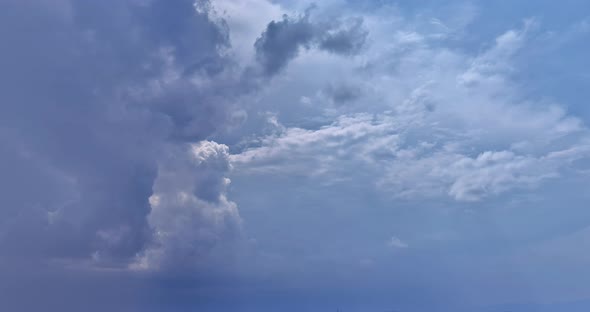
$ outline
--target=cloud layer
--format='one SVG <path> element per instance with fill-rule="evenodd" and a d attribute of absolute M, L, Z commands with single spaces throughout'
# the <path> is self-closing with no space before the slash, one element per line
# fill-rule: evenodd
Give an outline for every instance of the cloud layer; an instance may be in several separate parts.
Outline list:
<path fill-rule="evenodd" d="M 237 166 L 246 170 L 276 172 L 295 172 L 307 169 L 312 175 L 324 175 L 328 179 L 341 177 L 343 169 L 352 166 L 371 172 L 375 185 L 383 188 L 395 197 L 422 197 L 446 195 L 458 200 L 471 201 L 513 190 L 538 186 L 544 180 L 558 176 L 576 161 L 588 157 L 588 131 L 577 118 L 567 115 L 561 106 L 545 102 L 534 103 L 524 100 L 510 80 L 512 57 L 526 41 L 534 21 L 526 21 L 522 29 L 510 30 L 496 38 L 496 42 L 487 50 L 473 57 L 455 51 L 430 47 L 433 42 L 423 39 L 416 43 L 405 43 L 401 37 L 396 44 L 406 46 L 400 55 L 397 46 L 390 51 L 375 47 L 380 54 L 373 60 L 363 59 L 360 64 L 348 65 L 349 70 L 371 81 L 357 107 L 337 107 L 332 114 L 348 110 L 352 112 L 336 115 L 335 120 L 317 129 L 277 126 L 275 133 L 261 138 L 254 147 L 232 157 Z M 405 82 L 407 90 L 390 91 L 389 86 L 405 78 Z M 374 113 L 354 112 L 374 108 Z M 317 97 L 318 106 L 323 101 L 322 97 Z M 382 63 L 389 58 L 394 64 Z M 389 66 L 394 66 L 399 69 L 392 72 Z M 416 39 L 425 37 L 415 33 Z M 381 66 L 365 65 L 374 63 Z"/>
<path fill-rule="evenodd" d="M 507 302 L 585 299 L 589 272 L 582 260 L 590 256 L 578 247 L 587 235 L 590 222 L 585 188 L 590 170 L 590 137 L 583 93 L 588 76 L 584 71 L 588 18 L 576 10 L 566 10 L 567 21 L 529 17 L 568 8 L 541 1 L 533 10 L 524 4 L 514 5 L 454 2 L 448 4 L 329 0 L 315 5 L 305 1 L 229 0 L 109 0 L 94 2 L 79 0 L 8 0 L 0 3 L 0 38 L 3 43 L 0 78 L 0 210 L 0 310 L 127 311 L 270 311 L 331 310 L 345 304 L 349 311 L 386 310 L 422 311 L 442 307 L 451 311 Z"/>

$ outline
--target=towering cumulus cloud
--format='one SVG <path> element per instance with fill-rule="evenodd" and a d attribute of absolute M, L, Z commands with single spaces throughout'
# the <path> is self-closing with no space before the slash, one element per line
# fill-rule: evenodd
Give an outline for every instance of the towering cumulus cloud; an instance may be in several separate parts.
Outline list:
<path fill-rule="evenodd" d="M 235 244 L 240 232 L 240 219 L 236 205 L 226 197 L 226 188 L 230 182 L 226 176 L 230 169 L 228 147 L 214 142 L 204 141 L 198 143 L 170 149 L 160 162 L 158 174 L 153 187 L 154 192 L 150 197 L 151 212 L 147 220 L 156 233 L 154 243 L 141 256 L 133 267 L 137 269 L 160 269 L 191 270 L 196 267 L 207 268 L 210 261 L 214 259 L 217 264 L 226 262 L 227 249 L 222 248 Z"/>

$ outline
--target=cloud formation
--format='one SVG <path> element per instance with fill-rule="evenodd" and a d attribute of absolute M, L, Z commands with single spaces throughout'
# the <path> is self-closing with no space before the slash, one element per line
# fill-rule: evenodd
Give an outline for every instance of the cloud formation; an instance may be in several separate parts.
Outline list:
<path fill-rule="evenodd" d="M 6 221 L 2 227 L 0 245 L 15 258 L 36 254 L 41 258 L 89 261 L 101 266 L 125 267 L 153 242 L 156 225 L 150 219 L 150 196 L 164 188 L 159 172 L 171 170 L 163 159 L 168 151 L 181 150 L 188 144 L 198 142 L 234 123 L 231 97 L 241 92 L 239 74 L 223 52 L 229 45 L 227 28 L 211 11 L 208 1 L 148 1 L 103 1 L 99 3 L 82 1 L 34 2 L 7 1 L 1 4 L 3 37 L 7 48 L 1 61 L 4 69 L 0 79 L 7 91 L 1 95 L 3 161 L 14 174 L 3 175 L 1 183 L 5 189 L 10 185 L 17 186 L 1 206 Z M 206 201 L 212 199 L 215 185 L 201 183 L 199 198 Z M 14 179 L 20 176 L 23 182 L 14 185 Z M 23 181 L 36 181 L 33 185 Z M 219 161 L 207 158 L 202 161 Z"/>
<path fill-rule="evenodd" d="M 297 172 L 307 168 L 313 176 L 338 179 L 345 169 L 353 166 L 373 175 L 373 183 L 396 197 L 406 198 L 448 196 L 460 201 L 474 201 L 517 189 L 534 188 L 547 179 L 557 177 L 575 161 L 588 157 L 588 131 L 577 118 L 567 115 L 561 106 L 551 103 L 531 103 L 521 100 L 521 96 L 510 81 L 511 59 L 524 44 L 536 22 L 528 19 L 522 29 L 510 30 L 496 38 L 495 44 L 473 58 L 453 51 L 432 49 L 426 41 L 422 44 L 398 42 L 410 46 L 393 61 L 399 71 L 391 73 L 387 63 L 378 67 L 352 65 L 352 70 L 372 80 L 372 86 L 366 97 L 356 100 L 376 107 L 374 113 L 346 112 L 347 107 L 335 120 L 316 129 L 279 126 L 274 134 L 259 138 L 255 146 L 231 157 L 239 170 L 258 172 Z M 389 91 L 389 84 L 412 75 L 416 77 L 409 85 L 407 91 Z M 387 59 L 399 51 L 387 51 L 369 63 Z M 371 96 L 377 92 L 380 100 Z"/>
<path fill-rule="evenodd" d="M 230 167 L 227 147 L 206 139 L 227 132 L 244 122 L 247 114 L 238 100 L 262 88 L 260 77 L 275 74 L 296 56 L 300 47 L 314 47 L 345 55 L 357 54 L 367 34 L 360 19 L 331 22 L 312 21 L 309 11 L 296 17 L 270 22 L 254 45 L 264 69 L 262 76 L 249 70 L 253 64 L 239 64 L 231 45 L 228 24 L 216 10 L 218 4 L 207 1 L 182 0 L 171 3 L 159 0 L 139 1 L 130 0 L 93 3 L 81 1 L 60 1 L 55 4 L 9 1 L 2 4 L 2 36 L 7 47 L 1 62 L 4 69 L 0 79 L 6 90 L 1 96 L 3 166 L 6 170 L 0 182 L 6 190 L 10 184 L 16 189 L 3 199 L 2 212 L 5 216 L 0 233 L 0 246 L 16 260 L 33 254 L 42 261 L 54 259 L 96 267 L 170 268 L 181 263 L 183 267 L 203 265 L 209 251 L 223 254 L 222 245 L 230 249 L 240 234 L 240 219 L 236 205 L 225 196 L 226 176 Z M 26 22 L 33 15 L 36 23 Z M 177 221 L 188 223 L 177 227 Z"/>
<path fill-rule="evenodd" d="M 284 15 L 282 20 L 270 22 L 263 33 L 255 42 L 256 54 L 259 61 L 262 65 L 265 73 L 269 75 L 275 74 L 285 67 L 287 63 L 298 55 L 300 49 L 309 49 L 313 46 L 332 53 L 346 55 L 353 55 L 359 52 L 365 43 L 368 33 L 363 27 L 362 17 L 344 21 L 338 20 L 329 23 L 312 21 L 312 14 L 314 7 L 309 7 L 303 15 L 292 17 Z"/>
<path fill-rule="evenodd" d="M 153 245 L 145 250 L 132 267 L 138 269 L 172 269 L 176 271 L 191 270 L 196 268 L 205 269 L 212 263 L 219 265 L 231 257 L 231 248 L 223 248 L 239 241 L 241 229 L 241 220 L 236 205 L 227 198 L 226 189 L 230 181 L 225 177 L 230 169 L 228 147 L 211 141 L 201 141 L 201 142 L 180 147 L 173 146 L 160 161 L 157 178 L 154 182 L 153 193 L 149 199 L 151 211 L 147 219 L 155 234 Z"/>
<path fill-rule="evenodd" d="M 586 263 L 572 260 L 588 256 L 575 248 L 588 232 L 587 185 L 590 160 L 590 136 L 582 89 L 562 98 L 556 90 L 571 90 L 586 84 L 584 44 L 588 35 L 587 17 L 572 24 L 570 18 L 559 27 L 549 27 L 525 13 L 511 19 L 506 8 L 490 22 L 482 16 L 495 10 L 482 2 L 445 4 L 326 1 L 314 7 L 305 2 L 254 0 L 109 0 L 94 2 L 79 0 L 8 0 L 0 3 L 0 37 L 3 43 L 0 78 L 0 233 L 0 310 L 119 311 L 297 311 L 314 307 L 333 311 L 334 304 L 384 300 L 373 306 L 357 306 L 359 311 L 391 309 L 390 302 L 414 303 L 404 310 L 429 310 L 440 303 L 530 298 L 514 291 L 535 284 L 531 293 L 562 299 L 564 294 L 587 293 Z M 568 255 L 568 260 L 538 260 L 538 251 L 547 259 L 553 254 Z M 568 277 L 553 278 L 565 267 Z M 574 84 L 558 83 L 559 76 Z"/>

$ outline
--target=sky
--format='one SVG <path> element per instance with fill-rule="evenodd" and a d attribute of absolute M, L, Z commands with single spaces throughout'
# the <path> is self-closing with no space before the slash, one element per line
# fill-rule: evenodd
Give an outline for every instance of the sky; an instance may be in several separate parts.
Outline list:
<path fill-rule="evenodd" d="M 0 0 L 0 311 L 134 311 L 273 312 L 277 311 L 410 312 L 576 312 L 590 309 L 590 193 L 586 192 L 590 181 L 590 59 L 590 3 L 582 0 L 540 1 L 248 0 Z"/>

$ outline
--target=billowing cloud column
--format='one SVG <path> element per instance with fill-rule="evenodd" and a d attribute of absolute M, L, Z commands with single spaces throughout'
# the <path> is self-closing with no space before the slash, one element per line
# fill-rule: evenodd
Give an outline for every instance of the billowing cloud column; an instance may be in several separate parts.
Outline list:
<path fill-rule="evenodd" d="M 202 141 L 198 143 L 169 147 L 159 165 L 158 174 L 153 187 L 153 194 L 150 198 L 151 212 L 148 216 L 149 225 L 154 229 L 154 244 L 142 253 L 133 267 L 139 269 L 182 269 L 203 267 L 210 263 L 224 263 L 227 257 L 233 253 L 231 246 L 237 243 L 240 236 L 240 227 L 241 221 L 236 204 L 226 198 L 226 189 L 231 180 L 225 177 L 230 168 L 228 146 L 209 141 Z"/>

